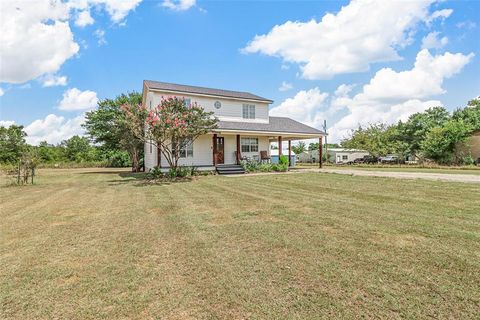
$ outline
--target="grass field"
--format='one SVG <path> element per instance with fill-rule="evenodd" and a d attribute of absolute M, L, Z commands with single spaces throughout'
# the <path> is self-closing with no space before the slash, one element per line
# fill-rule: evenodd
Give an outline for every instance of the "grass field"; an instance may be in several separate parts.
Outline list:
<path fill-rule="evenodd" d="M 25 187 L 0 187 L 0 319 L 58 318 L 67 319 L 109 318 L 218 319 L 405 318 L 445 318 L 458 319 L 477 318 L 480 307 L 480 185 L 414 180 L 407 180 L 313 173 L 228 178 L 216 176 L 201 177 L 193 181 L 160 185 L 148 185 L 124 171 L 104 169 L 74 169 L 70 170 L 40 170 L 36 185 Z"/>
<path fill-rule="evenodd" d="M 397 165 L 326 165 L 325 168 L 346 169 L 372 171 L 404 172 L 418 172 L 431 173 L 454 174 L 467 174 L 480 175 L 480 167 L 469 166 L 459 167 L 424 167 L 404 165 L 401 166 Z M 307 168 L 318 168 L 318 164 L 310 164 L 307 163 L 303 164 L 298 164 L 297 167 L 298 169 Z"/>

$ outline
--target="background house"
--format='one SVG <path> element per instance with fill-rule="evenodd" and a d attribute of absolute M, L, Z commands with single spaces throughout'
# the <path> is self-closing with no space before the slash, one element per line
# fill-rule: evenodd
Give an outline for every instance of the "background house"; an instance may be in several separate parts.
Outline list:
<path fill-rule="evenodd" d="M 369 155 L 368 151 L 356 149 L 336 148 L 330 148 L 326 150 L 328 155 L 327 162 L 339 164 L 354 161 L 355 159 L 362 158 L 367 155 Z M 319 158 L 319 154 L 318 150 L 310 150 L 302 153 L 296 156 L 297 162 L 310 163 L 317 163 Z"/>

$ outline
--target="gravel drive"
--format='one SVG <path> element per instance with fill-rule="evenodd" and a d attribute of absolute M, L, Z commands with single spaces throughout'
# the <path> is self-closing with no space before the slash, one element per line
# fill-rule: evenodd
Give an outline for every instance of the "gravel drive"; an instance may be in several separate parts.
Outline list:
<path fill-rule="evenodd" d="M 363 176 L 386 177 L 404 179 L 419 179 L 436 180 L 456 182 L 475 183 L 480 183 L 480 175 L 458 174 L 429 173 L 419 172 L 396 172 L 374 171 L 367 171 L 351 169 L 335 169 L 325 168 L 323 169 L 312 169 L 312 171 L 322 172 L 327 173 L 334 173 L 351 175 L 358 176 Z"/>

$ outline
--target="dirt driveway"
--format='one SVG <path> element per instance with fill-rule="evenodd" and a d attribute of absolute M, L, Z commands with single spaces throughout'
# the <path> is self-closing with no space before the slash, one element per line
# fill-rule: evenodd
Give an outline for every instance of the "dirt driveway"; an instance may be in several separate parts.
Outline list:
<path fill-rule="evenodd" d="M 480 175 L 458 174 L 431 173 L 419 172 L 397 172 L 375 171 L 369 171 L 350 169 L 337 169 L 326 168 L 322 169 L 310 169 L 313 171 L 329 173 L 334 173 L 351 175 L 356 176 L 363 176 L 386 177 L 404 179 L 419 179 L 436 180 L 456 182 L 475 183 L 480 183 Z"/>

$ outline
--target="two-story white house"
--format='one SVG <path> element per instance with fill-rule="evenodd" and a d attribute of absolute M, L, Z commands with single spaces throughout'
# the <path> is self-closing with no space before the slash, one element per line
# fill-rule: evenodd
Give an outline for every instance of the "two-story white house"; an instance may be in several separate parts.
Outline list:
<path fill-rule="evenodd" d="M 181 151 L 180 165 L 193 166 L 201 170 L 214 170 L 219 167 L 227 165 L 238 165 L 242 159 L 251 159 L 260 161 L 270 157 L 270 142 L 277 142 L 280 146 L 284 141 L 288 141 L 288 149 L 291 153 L 291 140 L 319 138 L 320 144 L 325 133 L 289 118 L 269 116 L 269 105 L 274 101 L 249 93 L 200 87 L 144 80 L 143 85 L 143 104 L 149 108 L 153 108 L 161 102 L 162 96 L 172 96 L 182 97 L 188 102 L 195 102 L 207 111 L 213 111 L 215 116 L 219 120 L 217 129 L 210 133 L 199 137 Z M 165 158 L 153 144 L 145 143 L 145 169 L 148 170 L 157 166 L 163 169 L 168 169 L 168 164 Z"/>

